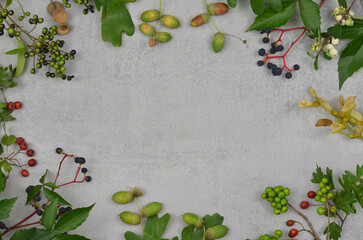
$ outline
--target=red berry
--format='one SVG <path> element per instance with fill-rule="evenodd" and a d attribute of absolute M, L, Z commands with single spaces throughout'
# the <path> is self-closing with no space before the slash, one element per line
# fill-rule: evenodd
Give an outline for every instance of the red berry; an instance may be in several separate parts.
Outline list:
<path fill-rule="evenodd" d="M 288 235 L 291 239 L 292 238 L 298 235 L 298 230 L 296 229 L 291 229 Z"/>
<path fill-rule="evenodd" d="M 33 149 L 28 149 L 27 152 L 26 151 L 27 156 L 31 157 L 34 156 L 35 153 Z"/>
<path fill-rule="evenodd" d="M 22 150 L 26 150 L 28 148 L 28 144 L 26 142 L 22 142 L 20 145 L 20 149 Z"/>
<path fill-rule="evenodd" d="M 310 191 L 307 193 L 307 197 L 311 199 L 315 198 L 316 194 L 314 191 Z"/>
<path fill-rule="evenodd" d="M 18 137 L 20 138 L 17 138 L 16 143 L 19 145 L 24 142 L 24 139 L 22 137 Z"/>
<path fill-rule="evenodd" d="M 293 220 L 288 220 L 286 223 L 286 225 L 291 227 L 292 226 L 294 225 L 295 221 Z"/>
<path fill-rule="evenodd" d="M 300 205 L 302 209 L 305 209 L 309 207 L 309 202 L 307 201 L 302 201 Z"/>
<path fill-rule="evenodd" d="M 15 108 L 17 109 L 21 109 L 22 107 L 22 103 L 20 101 L 16 101 L 18 102 L 15 102 Z"/>
<path fill-rule="evenodd" d="M 10 102 L 7 104 L 7 108 L 10 110 L 14 110 L 15 106 L 16 105 L 12 102 Z"/>
<path fill-rule="evenodd" d="M 38 162 L 34 159 L 30 159 L 28 162 L 28 165 L 31 167 L 35 166 L 37 163 Z"/>
<path fill-rule="evenodd" d="M 21 173 L 23 177 L 27 177 L 29 174 L 30 173 L 26 170 L 24 168 L 21 172 Z"/>

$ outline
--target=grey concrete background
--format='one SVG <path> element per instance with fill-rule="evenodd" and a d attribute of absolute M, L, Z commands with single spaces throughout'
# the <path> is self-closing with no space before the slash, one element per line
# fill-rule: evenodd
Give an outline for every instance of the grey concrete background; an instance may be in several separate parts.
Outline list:
<path fill-rule="evenodd" d="M 100 14 L 85 16 L 80 14 L 81 9 L 75 6 L 69 13 L 73 32 L 66 38 L 66 49 L 78 49 L 77 58 L 69 68 L 77 77 L 71 82 L 44 78 L 43 73 L 34 75 L 26 74 L 19 78 L 19 85 L 16 89 L 7 91 L 8 99 L 24 101 L 24 109 L 15 113 L 17 120 L 8 124 L 8 132 L 25 138 L 37 152 L 38 166 L 30 171 L 29 178 L 22 178 L 18 172 L 13 172 L 3 197 L 20 196 L 10 222 L 14 223 L 32 210 L 23 208 L 26 185 L 35 184 L 45 169 L 50 169 L 49 177 L 54 178 L 60 157 L 53 152 L 60 145 L 66 152 L 85 157 L 93 181 L 89 184 L 71 186 L 60 191 L 76 208 L 97 203 L 87 222 L 75 231 L 96 240 L 123 239 L 123 233 L 128 230 L 140 232 L 139 227 L 126 226 L 117 217 L 121 211 L 137 209 L 134 204 L 120 206 L 113 203 L 110 198 L 114 192 L 136 186 L 141 188 L 146 195 L 140 199 L 142 205 L 154 200 L 164 203 L 163 213 L 171 212 L 172 217 L 165 237 L 179 235 L 184 225 L 180 216 L 187 211 L 202 215 L 218 212 L 225 217 L 225 223 L 230 229 L 227 240 L 255 238 L 264 233 L 271 233 L 278 228 L 288 231 L 283 222 L 295 216 L 291 213 L 275 216 L 269 206 L 259 198 L 265 186 L 282 184 L 291 188 L 292 194 L 290 201 L 296 205 L 304 198 L 307 191 L 314 188 L 310 181 L 311 174 L 317 164 L 333 168 L 337 176 L 346 169 L 354 171 L 356 164 L 362 164 L 363 143 L 332 134 L 326 129 L 316 129 L 314 125 L 317 119 L 328 116 L 320 109 L 301 109 L 296 106 L 301 99 L 311 99 L 307 91 L 310 85 L 336 108 L 338 95 L 357 96 L 358 109 L 363 111 L 363 72 L 359 71 L 345 85 L 342 91 L 338 91 L 337 58 L 330 62 L 322 61 L 318 73 L 313 69 L 312 62 L 306 53 L 310 43 L 306 36 L 294 48 L 288 62 L 300 64 L 301 68 L 290 80 L 272 76 L 267 70 L 256 66 L 258 48 L 264 47 L 258 32 L 244 33 L 254 18 L 247 1 L 240 1 L 237 7 L 224 16 L 212 18 L 222 31 L 240 36 L 248 41 L 248 49 L 236 39 L 227 38 L 225 49 L 217 55 L 211 49 L 212 36 L 215 32 L 210 24 L 196 29 L 188 26 L 190 19 L 205 10 L 202 1 L 189 0 L 179 1 L 163 0 L 163 12 L 179 17 L 183 26 L 170 32 L 174 37 L 170 43 L 158 45 L 153 52 L 149 52 L 148 39 L 137 30 L 132 38 L 124 37 L 122 48 L 115 48 L 100 39 Z M 357 216 L 349 217 L 343 236 L 344 240 L 361 239 L 362 212 L 359 208 Z M 143 11 L 159 7 L 156 1 L 140 1 L 128 5 L 136 25 L 141 24 L 139 17 Z M 0 46 L 0 64 L 15 63 L 17 59 L 2 54 L 16 46 L 15 42 L 3 37 Z M 51 21 L 45 9 L 48 2 L 29 1 L 26 7 Z M 326 222 L 312 210 L 308 213 L 320 234 Z M 337 5 L 333 2 L 327 2 L 322 14 L 324 18 L 330 17 L 331 21 L 324 23 L 324 28 L 334 22 L 328 13 Z M 74 175 L 75 165 L 67 162 L 61 178 L 65 181 Z M 363 12 L 359 0 L 355 12 Z M 300 25 L 297 18 L 291 22 L 291 26 Z M 293 40 L 294 35 L 288 35 L 286 45 Z"/>

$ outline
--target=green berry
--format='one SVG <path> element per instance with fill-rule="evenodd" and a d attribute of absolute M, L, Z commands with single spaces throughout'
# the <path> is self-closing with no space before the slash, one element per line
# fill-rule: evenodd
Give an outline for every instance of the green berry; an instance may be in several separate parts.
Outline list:
<path fill-rule="evenodd" d="M 320 206 L 317 210 L 317 212 L 319 215 L 323 215 L 325 213 L 325 209 L 321 207 Z"/>

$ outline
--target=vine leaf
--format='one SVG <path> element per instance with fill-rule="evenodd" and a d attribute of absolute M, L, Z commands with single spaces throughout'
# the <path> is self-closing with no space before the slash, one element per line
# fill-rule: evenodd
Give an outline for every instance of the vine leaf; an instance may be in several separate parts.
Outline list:
<path fill-rule="evenodd" d="M 14 78 L 19 76 L 23 73 L 26 61 L 26 59 L 23 53 L 19 53 L 18 55 L 16 71 L 15 70 Z M 17 39 L 16 39 L 18 43 L 18 49 L 26 49 L 24 45 L 21 40 Z"/>
<path fill-rule="evenodd" d="M 41 219 L 41 224 L 47 229 L 52 229 L 53 225 L 57 216 L 58 207 L 57 209 L 58 199 L 56 199 L 56 200 L 50 203 L 45 209 Z"/>
<path fill-rule="evenodd" d="M 39 182 L 43 184 L 45 183 L 46 178 L 48 171 L 48 169 L 47 169 L 40 179 Z"/>
<path fill-rule="evenodd" d="M 17 197 L 9 199 L 4 199 L 0 201 L 0 220 L 5 219 L 9 217 L 13 207 L 17 199 Z"/>
<path fill-rule="evenodd" d="M 237 0 L 227 0 L 229 6 L 233 8 L 235 8 L 237 4 Z"/>
<path fill-rule="evenodd" d="M 331 224 L 330 222 L 329 229 L 329 239 L 338 240 L 341 236 L 342 229 L 339 225 L 334 222 L 332 222 Z M 326 235 L 328 230 L 328 226 L 324 231 L 325 236 Z"/>
<path fill-rule="evenodd" d="M 104 42 L 111 41 L 112 45 L 118 47 L 122 45 L 122 33 L 125 32 L 129 36 L 133 36 L 135 29 L 135 27 L 129 12 L 126 6 L 124 1 L 116 0 L 95 0 L 94 2 L 97 9 L 99 12 L 102 7 L 102 38 Z"/>
<path fill-rule="evenodd" d="M 166 228 L 169 222 L 170 218 L 170 214 L 165 214 L 164 216 L 159 219 L 157 215 L 153 216 L 148 218 L 145 224 L 144 235 L 148 235 L 149 236 L 153 239 L 160 239 L 166 230 Z"/>
<path fill-rule="evenodd" d="M 255 18 L 255 20 L 253 24 L 249 27 L 247 31 L 256 30 L 262 30 L 267 28 L 268 27 L 272 29 L 273 29 L 282 25 L 285 25 L 291 18 L 294 12 L 296 5 L 296 1 L 288 1 L 283 3 L 284 8 L 281 12 L 277 12 L 270 8 L 272 7 L 270 7 L 265 9 L 263 13 Z"/>
<path fill-rule="evenodd" d="M 264 11 L 264 0 L 250 0 L 250 4 L 253 11 L 256 15 L 261 15 Z"/>
<path fill-rule="evenodd" d="M 363 24 L 360 24 L 356 23 L 352 26 L 347 26 L 341 27 L 341 34 L 339 37 L 339 38 L 344 39 L 353 39 L 359 37 L 363 38 Z"/>
<path fill-rule="evenodd" d="M 46 188 L 42 189 L 44 190 L 44 194 L 47 199 L 51 202 L 56 200 L 57 198 L 58 204 L 59 205 L 65 205 L 70 206 L 72 205 L 65 200 L 57 193 Z"/>
<path fill-rule="evenodd" d="M 67 232 L 73 230 L 77 228 L 86 220 L 89 215 L 90 211 L 91 211 L 95 204 L 92 204 L 91 206 L 83 208 L 78 208 L 70 211 L 66 213 L 61 217 L 59 219 L 57 223 L 54 228 L 54 230 L 61 232 Z"/>
<path fill-rule="evenodd" d="M 10 239 L 11 240 L 25 240 L 23 239 L 32 240 L 48 240 L 53 238 L 53 236 L 57 234 L 57 232 L 52 230 L 39 229 L 35 228 L 32 228 L 28 229 L 22 229 L 17 231 Z"/>
<path fill-rule="evenodd" d="M 350 43 L 348 43 L 346 47 L 341 54 L 340 58 L 338 62 L 339 82 L 339 89 L 341 89 L 346 80 L 356 72 L 362 67 L 363 67 L 363 41 L 359 38 L 355 38 L 357 39 L 353 39 Z"/>
<path fill-rule="evenodd" d="M 56 237 L 53 239 L 60 240 L 91 240 L 83 236 L 78 235 L 64 234 L 63 234 L 61 235 L 54 236 Z"/>
<path fill-rule="evenodd" d="M 301 18 L 306 28 L 307 28 L 313 32 L 315 37 L 318 37 L 320 31 L 321 19 L 320 14 L 319 5 L 312 0 L 299 0 L 299 6 Z"/>
<path fill-rule="evenodd" d="M 281 0 L 265 0 L 264 2 L 269 6 L 275 11 L 277 12 L 281 12 L 283 9 L 283 5 Z"/>
<path fill-rule="evenodd" d="M 356 210 L 353 204 L 357 202 L 357 201 L 354 194 L 352 192 L 348 191 L 342 191 L 336 193 L 336 198 L 334 202 L 335 202 L 337 209 L 344 211 L 348 216 L 351 213 L 356 213 Z"/>
<path fill-rule="evenodd" d="M 25 205 L 27 204 L 38 194 L 42 187 L 42 185 L 37 185 L 33 187 L 32 187 L 29 192 L 27 196 L 27 199 Z"/>
<path fill-rule="evenodd" d="M 202 240 L 204 234 L 203 229 L 200 228 L 196 230 L 195 231 L 195 227 L 192 225 L 185 227 L 182 232 L 182 239 L 180 240 Z"/>

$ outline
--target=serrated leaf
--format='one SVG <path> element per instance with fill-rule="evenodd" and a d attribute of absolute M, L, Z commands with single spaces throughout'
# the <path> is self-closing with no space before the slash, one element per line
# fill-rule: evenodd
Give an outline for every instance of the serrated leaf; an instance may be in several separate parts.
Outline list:
<path fill-rule="evenodd" d="M 50 201 L 52 202 L 53 201 L 57 199 L 58 201 L 58 205 L 65 205 L 70 206 L 72 205 L 65 200 L 57 193 L 48 189 L 49 188 L 45 188 L 43 189 L 45 197 Z"/>
<path fill-rule="evenodd" d="M 23 73 L 26 61 L 26 59 L 23 53 L 19 54 L 18 53 L 17 62 L 16 72 L 15 70 L 14 78 L 15 78 L 19 76 Z M 21 40 L 17 39 L 16 39 L 18 43 L 18 48 L 25 48 L 25 47 Z"/>
<path fill-rule="evenodd" d="M 290 1 L 286 2 L 283 2 L 284 9 L 280 12 L 275 11 L 270 8 L 266 8 L 262 14 L 256 17 L 254 23 L 249 27 L 247 31 L 255 30 L 257 29 L 262 30 L 260 29 L 265 29 L 268 27 L 272 29 L 273 29 L 282 25 L 285 25 L 291 18 L 294 12 L 296 5 L 296 1 Z"/>
<path fill-rule="evenodd" d="M 153 238 L 158 239 L 163 235 L 169 222 L 170 218 L 170 214 L 165 214 L 164 216 L 159 219 L 157 215 L 150 217 L 146 220 L 144 231 L 144 235 L 147 235 Z"/>
<path fill-rule="evenodd" d="M 281 0 L 264 0 L 265 4 L 266 4 L 273 9 L 273 10 L 277 12 L 281 12 L 283 9 L 283 5 Z"/>
<path fill-rule="evenodd" d="M 343 211 L 348 215 L 351 213 L 356 213 L 355 207 L 351 205 L 357 202 L 357 201 L 354 194 L 348 191 L 340 191 L 342 192 L 338 192 L 334 195 L 336 196 L 334 201 L 335 203 L 336 208 Z"/>
<path fill-rule="evenodd" d="M 347 8 L 347 4 L 346 0 L 338 0 L 338 3 L 339 5 L 345 7 L 343 8 Z"/>
<path fill-rule="evenodd" d="M 34 187 L 30 189 L 29 193 L 27 195 L 27 199 L 25 205 L 27 204 L 38 194 L 42 187 L 42 185 L 38 185 L 34 186 Z"/>
<path fill-rule="evenodd" d="M 352 26 L 345 26 L 341 27 L 341 35 L 338 37 L 341 39 L 350 39 L 359 38 L 363 38 L 363 24 L 360 24 L 356 23 Z"/>
<path fill-rule="evenodd" d="M 338 240 L 341 236 L 342 229 L 339 225 L 334 222 L 332 222 L 331 224 L 330 222 L 329 229 L 329 239 Z M 328 227 L 324 230 L 324 234 L 326 235 L 328 231 Z"/>
<path fill-rule="evenodd" d="M 58 234 L 58 232 L 50 230 L 33 228 L 29 228 L 31 229 L 22 229 L 17 231 L 10 239 L 11 240 L 48 240 L 52 239 L 54 235 Z"/>
<path fill-rule="evenodd" d="M 90 212 L 94 206 L 96 204 L 92 204 L 91 206 L 83 208 L 80 208 L 74 209 L 66 213 L 60 217 L 57 223 L 54 228 L 54 230 L 56 230 L 60 232 L 67 232 L 75 229 L 79 227 L 88 217 Z"/>
<path fill-rule="evenodd" d="M 329 28 L 328 29 L 327 31 L 335 37 L 333 38 L 340 38 L 340 36 L 342 32 L 342 26 L 339 24 L 337 24 Z"/>
<path fill-rule="evenodd" d="M 322 171 L 321 167 L 317 166 L 316 171 L 315 173 L 314 171 L 312 175 L 313 177 L 311 181 L 312 183 L 316 183 L 319 184 L 322 180 L 323 176 L 324 178 L 324 173 Z"/>
<path fill-rule="evenodd" d="M 0 122 L 8 121 L 12 121 L 16 119 L 15 118 L 11 116 L 11 115 L 13 111 L 14 110 L 10 110 L 6 108 L 4 108 L 0 113 Z"/>
<path fill-rule="evenodd" d="M 264 11 L 265 7 L 264 9 L 264 0 L 250 0 L 250 4 L 253 11 L 256 15 L 261 15 Z"/>
<path fill-rule="evenodd" d="M 58 188 L 59 188 L 57 185 L 51 182 L 47 182 L 46 184 L 45 182 L 45 186 L 46 186 L 53 189 Z"/>
<path fill-rule="evenodd" d="M 9 217 L 13 207 L 17 199 L 17 197 L 14 198 L 8 199 L 6 199 L 0 200 L 0 220 L 5 219 Z"/>
<path fill-rule="evenodd" d="M 358 178 L 361 178 L 363 175 L 363 165 L 361 166 L 357 165 L 356 168 L 356 174 Z"/>
<path fill-rule="evenodd" d="M 46 207 L 42 216 L 41 220 L 41 224 L 47 229 L 52 229 L 56 219 L 58 210 L 57 206 L 58 202 L 58 199 L 56 199 L 47 206 Z"/>
<path fill-rule="evenodd" d="M 186 227 L 185 227 L 182 232 L 182 236 L 181 240 L 202 240 L 204 235 L 204 232 L 202 228 L 196 229 L 196 231 L 193 225 L 191 225 Z"/>
<path fill-rule="evenodd" d="M 1 143 L 7 146 L 9 146 L 13 145 L 16 141 L 17 138 L 13 135 L 7 136 L 9 135 L 4 135 L 2 138 Z"/>
<path fill-rule="evenodd" d="M 338 62 L 339 82 L 339 89 L 341 89 L 346 80 L 356 72 L 363 66 L 363 43 L 362 39 L 358 38 L 351 40 L 341 54 L 340 58 Z"/>
<path fill-rule="evenodd" d="M 66 234 L 62 234 L 60 235 L 56 235 L 54 239 L 57 240 L 91 240 L 83 236 L 79 235 Z"/>
<path fill-rule="evenodd" d="M 319 5 L 312 0 L 299 0 L 299 3 L 300 15 L 305 27 L 312 31 L 314 33 L 315 37 L 318 37 L 319 32 L 321 23 L 321 19 L 320 14 Z"/>
<path fill-rule="evenodd" d="M 231 8 L 235 8 L 237 4 L 237 0 L 227 0 L 228 4 Z"/>
<path fill-rule="evenodd" d="M 45 183 L 45 180 L 48 172 L 48 168 L 40 179 L 39 182 L 43 184 Z"/>
<path fill-rule="evenodd" d="M 214 226 L 218 225 L 222 225 L 223 221 L 224 221 L 224 217 L 220 215 L 217 213 L 216 213 L 211 216 L 212 215 L 208 215 L 204 216 L 205 224 L 205 228 L 207 229 Z"/>
<path fill-rule="evenodd" d="M 3 168 L 5 172 L 9 173 L 12 169 L 11 165 L 6 161 L 8 160 L 4 160 L 0 162 L 0 168 Z"/>
<path fill-rule="evenodd" d="M 118 47 L 122 45 L 122 35 L 124 32 L 129 36 L 133 36 L 135 29 L 135 27 L 129 12 L 125 5 L 124 1 L 112 0 L 95 0 L 94 2 L 98 11 L 102 10 L 102 38 L 104 42 L 111 41 L 112 45 Z"/>

